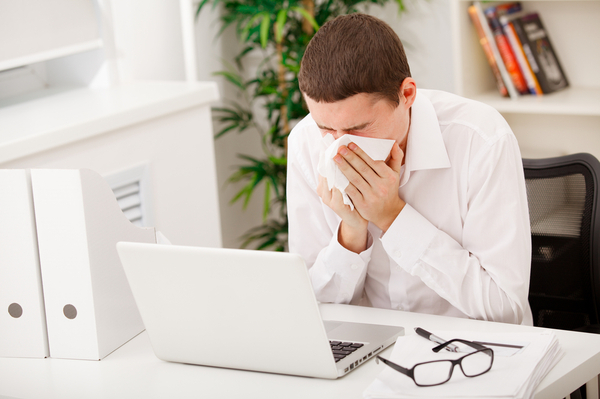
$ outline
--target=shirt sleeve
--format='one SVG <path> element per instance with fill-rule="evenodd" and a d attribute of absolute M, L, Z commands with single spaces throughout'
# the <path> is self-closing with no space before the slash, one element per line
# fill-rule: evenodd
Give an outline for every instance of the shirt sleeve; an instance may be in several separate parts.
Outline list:
<path fill-rule="evenodd" d="M 300 254 L 306 262 L 317 300 L 321 302 L 358 304 L 363 294 L 366 274 L 372 251 L 372 238 L 369 234 L 368 249 L 359 254 L 347 250 L 337 241 L 340 218 L 323 204 L 316 191 L 317 184 L 315 171 L 310 167 L 309 149 L 301 147 L 308 144 L 291 134 L 288 143 L 287 195 L 289 252 Z"/>
<path fill-rule="evenodd" d="M 470 164 L 469 171 L 468 207 L 460 243 L 439 229 L 408 203 L 382 238 L 382 244 L 389 256 L 408 273 L 419 278 L 435 292 L 471 318 L 523 324 L 532 324 L 531 312 L 527 301 L 531 256 L 531 245 L 528 208 L 521 157 L 514 136 L 509 135 L 480 153 Z"/>

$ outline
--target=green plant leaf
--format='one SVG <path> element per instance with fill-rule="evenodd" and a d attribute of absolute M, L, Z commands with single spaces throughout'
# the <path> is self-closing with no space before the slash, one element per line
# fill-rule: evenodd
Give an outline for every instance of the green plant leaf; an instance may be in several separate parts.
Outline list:
<path fill-rule="evenodd" d="M 239 128 L 239 126 L 234 124 L 231 125 L 226 127 L 222 129 L 217 133 L 214 136 L 215 139 L 220 137 L 232 130 Z"/>
<path fill-rule="evenodd" d="M 264 50 L 267 47 L 268 39 L 270 24 L 270 17 L 268 13 L 264 11 L 262 20 L 260 26 L 260 34 L 261 46 Z"/>
<path fill-rule="evenodd" d="M 207 2 L 211 0 L 203 0 L 198 4 L 195 15 L 195 19 L 197 20 L 200 14 L 202 9 Z"/>
<path fill-rule="evenodd" d="M 249 36 L 249 33 L 253 26 L 254 26 L 254 22 L 260 18 L 265 14 L 265 12 L 254 15 L 248 22 L 247 22 L 240 33 L 240 41 L 243 43 L 247 41 Z"/>
<path fill-rule="evenodd" d="M 263 222 L 266 222 L 269 212 L 270 208 L 271 190 L 271 183 L 268 179 L 267 181 L 266 179 L 265 184 L 264 200 L 263 207 Z"/>
<path fill-rule="evenodd" d="M 275 175 L 270 175 L 269 178 L 271 180 L 273 187 L 273 188 L 275 191 L 276 196 L 280 196 L 279 188 L 278 185 L 281 184 L 280 177 Z"/>
<path fill-rule="evenodd" d="M 235 62 L 239 70 L 243 70 L 242 60 L 247 54 L 253 50 L 254 50 L 254 46 L 246 46 L 235 58 Z"/>
<path fill-rule="evenodd" d="M 213 76 L 223 76 L 225 79 L 239 88 L 243 91 L 247 90 L 246 89 L 246 86 L 243 81 L 241 76 L 235 73 L 227 71 L 218 71 L 213 73 Z"/>
<path fill-rule="evenodd" d="M 305 9 L 301 7 L 292 7 L 292 9 L 300 13 L 305 19 L 309 21 L 315 31 L 315 32 L 319 30 L 319 26 L 313 16 Z"/>
<path fill-rule="evenodd" d="M 404 0 L 396 0 L 396 2 L 398 5 L 398 13 L 400 14 L 405 11 L 406 11 L 405 4 L 404 5 Z"/>
<path fill-rule="evenodd" d="M 241 209 L 247 209 L 247 207 L 254 191 L 254 189 L 260 180 L 259 175 L 255 175 L 251 180 L 251 181 L 246 184 L 232 199 L 229 203 L 235 203 L 244 196 L 244 201 Z"/>
<path fill-rule="evenodd" d="M 287 164 L 287 157 L 277 157 L 271 156 L 268 158 L 273 164 L 277 165 L 286 166 Z"/>
<path fill-rule="evenodd" d="M 281 43 L 283 38 L 283 32 L 287 18 L 288 9 L 281 9 L 278 14 L 275 25 L 275 39 L 277 43 Z"/>

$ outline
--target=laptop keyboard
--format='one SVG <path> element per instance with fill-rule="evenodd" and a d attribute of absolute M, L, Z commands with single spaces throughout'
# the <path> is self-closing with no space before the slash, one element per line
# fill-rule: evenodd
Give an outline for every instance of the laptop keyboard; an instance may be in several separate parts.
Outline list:
<path fill-rule="evenodd" d="M 365 345 L 361 343 L 344 342 L 340 341 L 330 341 L 331 348 L 336 362 L 337 362 L 344 358 L 363 346 Z"/>

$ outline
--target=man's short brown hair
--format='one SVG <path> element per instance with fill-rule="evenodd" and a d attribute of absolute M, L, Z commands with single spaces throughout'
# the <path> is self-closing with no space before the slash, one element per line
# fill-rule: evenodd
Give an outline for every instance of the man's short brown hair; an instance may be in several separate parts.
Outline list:
<path fill-rule="evenodd" d="M 314 101 L 329 103 L 339 101 L 360 93 L 375 93 L 388 100 L 396 107 L 399 103 L 398 93 L 403 80 L 411 74 L 402 43 L 396 33 L 384 22 L 372 16 L 364 14 L 351 14 L 338 17 L 324 24 L 311 40 L 307 47 L 301 63 L 301 68 L 298 76 L 300 90 Z"/>

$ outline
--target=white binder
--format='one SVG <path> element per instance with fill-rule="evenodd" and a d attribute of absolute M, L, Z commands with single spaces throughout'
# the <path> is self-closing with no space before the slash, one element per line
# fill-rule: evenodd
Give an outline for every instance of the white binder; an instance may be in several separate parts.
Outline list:
<path fill-rule="evenodd" d="M 27 170 L 0 170 L 0 336 L 0 357 L 20 357 L 43 358 L 48 356 L 48 346 L 36 233 L 30 179 Z"/>
<path fill-rule="evenodd" d="M 145 329 L 116 251 L 117 241 L 156 242 L 155 228 L 140 228 L 130 223 L 123 214 L 109 186 L 101 176 L 90 170 L 40 170 L 31 170 L 33 194 L 48 333 L 50 357 L 61 358 L 97 360 L 104 357 Z"/>

